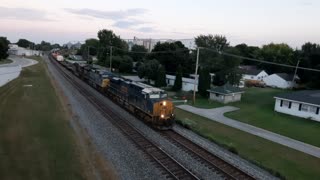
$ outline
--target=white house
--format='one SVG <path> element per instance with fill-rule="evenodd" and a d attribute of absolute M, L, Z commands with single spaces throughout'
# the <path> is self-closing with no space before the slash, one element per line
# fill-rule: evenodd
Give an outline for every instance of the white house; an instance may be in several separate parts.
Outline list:
<path fill-rule="evenodd" d="M 195 79 L 188 78 L 184 78 L 183 76 L 182 81 L 182 91 L 193 91 L 194 89 L 194 85 L 196 82 L 196 93 L 198 90 L 198 84 L 197 80 L 195 83 Z M 168 86 L 173 86 L 176 78 L 176 76 L 170 75 L 167 74 L 166 77 L 166 81 Z"/>
<path fill-rule="evenodd" d="M 259 69 L 255 66 L 241 66 L 239 67 L 242 72 L 243 76 L 242 74 L 242 80 L 261 80 L 261 81 L 266 77 L 269 75 L 263 70 Z"/>
<path fill-rule="evenodd" d="M 320 116 L 319 112 L 320 106 L 320 90 L 306 90 L 304 91 L 299 91 L 291 93 L 281 94 L 277 96 L 273 97 L 276 99 L 274 111 L 275 109 L 275 111 L 296 116 L 313 120 L 318 121 L 320 122 Z"/>
<path fill-rule="evenodd" d="M 276 73 L 278 74 L 273 74 L 263 79 L 267 86 L 279 88 L 285 89 L 295 87 L 297 85 L 296 81 L 299 80 L 299 77 L 296 75 L 293 82 L 292 83 L 293 77 L 295 75 L 291 74 L 281 73 Z"/>
<path fill-rule="evenodd" d="M 37 50 L 28 49 L 20 47 L 18 47 L 18 46 L 14 44 L 10 44 L 9 47 L 8 54 L 13 55 L 24 56 L 22 55 L 27 56 L 31 56 L 36 55 L 38 56 L 42 54 L 42 52 Z"/>

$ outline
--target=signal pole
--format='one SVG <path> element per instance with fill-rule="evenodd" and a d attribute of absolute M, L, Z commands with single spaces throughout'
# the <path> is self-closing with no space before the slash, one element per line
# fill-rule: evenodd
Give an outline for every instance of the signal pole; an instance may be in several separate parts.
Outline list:
<path fill-rule="evenodd" d="M 197 83 L 199 78 L 197 78 L 198 69 L 199 59 L 199 55 L 200 47 L 198 47 L 197 50 L 197 56 L 196 60 L 195 75 L 194 85 L 193 98 L 193 105 L 195 104 L 196 98 L 196 83 Z"/>

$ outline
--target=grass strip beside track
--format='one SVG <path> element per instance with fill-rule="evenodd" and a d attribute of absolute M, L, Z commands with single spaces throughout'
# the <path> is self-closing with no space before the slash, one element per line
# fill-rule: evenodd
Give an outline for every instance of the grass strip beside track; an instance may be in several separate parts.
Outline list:
<path fill-rule="evenodd" d="M 79 153 L 73 131 L 70 127 L 64 111 L 45 70 L 44 62 L 38 58 L 39 62 L 37 65 L 31 66 L 23 69 L 21 73 L 20 77 L 0 88 L 0 95 L 1 99 L 0 104 L 0 179 L 44 179 L 48 180 L 63 179 L 86 179 L 80 160 Z"/>
<path fill-rule="evenodd" d="M 237 153 L 246 159 L 266 168 L 274 171 L 274 173 L 279 172 L 280 174 L 288 179 L 316 179 L 320 177 L 320 159 L 272 142 L 258 137 L 210 120 L 205 118 L 185 111 L 177 108 L 176 111 L 176 118 L 191 129 L 202 136 L 207 138 L 224 146 L 230 150 Z"/>

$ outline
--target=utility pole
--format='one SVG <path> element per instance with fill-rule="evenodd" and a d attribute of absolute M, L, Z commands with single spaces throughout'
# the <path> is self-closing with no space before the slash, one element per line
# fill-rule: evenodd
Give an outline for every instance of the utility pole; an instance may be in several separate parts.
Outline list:
<path fill-rule="evenodd" d="M 200 47 L 198 47 L 197 50 L 197 56 L 196 60 L 195 75 L 194 85 L 193 98 L 193 105 L 195 104 L 196 98 L 196 83 L 197 83 L 199 78 L 197 78 L 198 69 L 199 59 L 199 55 Z"/>
<path fill-rule="evenodd" d="M 110 46 L 110 72 L 112 72 L 112 46 Z"/>
<path fill-rule="evenodd" d="M 292 89 L 293 87 L 295 78 L 297 73 L 298 67 L 299 67 L 300 59 L 299 59 L 296 66 L 294 75 L 292 81 Z"/>

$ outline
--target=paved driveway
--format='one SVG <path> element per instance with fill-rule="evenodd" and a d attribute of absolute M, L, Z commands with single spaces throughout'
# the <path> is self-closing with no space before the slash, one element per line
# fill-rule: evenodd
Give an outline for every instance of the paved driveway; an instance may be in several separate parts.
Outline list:
<path fill-rule="evenodd" d="M 319 158 L 320 158 L 320 148 L 286 137 L 257 127 L 244 123 L 228 118 L 224 116 L 224 113 L 234 111 L 240 109 L 230 106 L 226 106 L 218 108 L 210 109 L 205 109 L 197 108 L 187 105 L 181 105 L 176 107 L 207 118 L 214 121 L 224 124 L 229 126 L 246 132 L 263 138 L 283 145 L 291 148 Z"/>
<path fill-rule="evenodd" d="M 18 77 L 19 76 L 22 69 L 24 67 L 30 66 L 39 63 L 36 61 L 31 59 L 19 57 L 17 56 L 10 56 L 9 59 L 11 59 L 13 61 L 12 63 L 0 65 L 0 87 L 14 79 Z"/>

